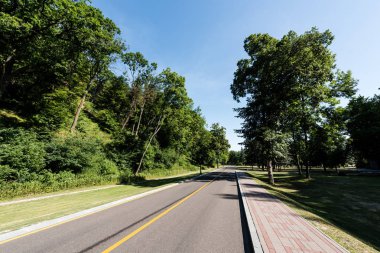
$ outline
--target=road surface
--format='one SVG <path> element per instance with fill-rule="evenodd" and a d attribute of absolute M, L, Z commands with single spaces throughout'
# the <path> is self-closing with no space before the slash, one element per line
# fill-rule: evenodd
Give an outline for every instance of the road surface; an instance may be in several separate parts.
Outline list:
<path fill-rule="evenodd" d="M 4 253 L 63 252 L 183 252 L 248 252 L 252 250 L 248 238 L 246 225 L 242 216 L 241 205 L 239 201 L 234 172 L 234 168 L 225 168 L 218 171 L 211 173 L 192 181 L 186 182 L 171 188 L 94 214 L 34 233 L 0 245 L 0 252 Z"/>

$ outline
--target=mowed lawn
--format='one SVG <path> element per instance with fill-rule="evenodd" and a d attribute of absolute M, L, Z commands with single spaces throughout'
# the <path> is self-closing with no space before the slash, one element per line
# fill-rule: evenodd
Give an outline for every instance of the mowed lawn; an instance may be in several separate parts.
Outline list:
<path fill-rule="evenodd" d="M 314 173 L 311 180 L 307 180 L 303 177 L 298 176 L 296 172 L 275 172 L 275 180 L 276 186 L 272 187 L 267 184 L 267 173 L 262 171 L 250 171 L 249 173 L 259 180 L 255 180 L 262 185 L 268 190 L 293 208 L 304 217 L 351 252 L 377 252 L 380 248 L 380 177 L 360 176 L 337 176 L 332 174 L 327 175 L 322 172 Z"/>
<path fill-rule="evenodd" d="M 110 188 L 78 193 L 74 194 L 61 196 L 9 205 L 4 206 L 0 206 L 0 233 L 10 231 L 29 225 L 43 221 L 56 218 L 90 208 L 137 194 L 160 187 L 190 178 L 198 173 L 193 172 L 188 174 L 168 178 L 147 180 L 131 185 L 122 185 Z"/>

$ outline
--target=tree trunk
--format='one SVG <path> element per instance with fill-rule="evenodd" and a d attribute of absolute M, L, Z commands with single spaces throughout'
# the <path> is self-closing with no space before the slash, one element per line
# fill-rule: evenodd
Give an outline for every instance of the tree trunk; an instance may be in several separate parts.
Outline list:
<path fill-rule="evenodd" d="M 0 98 L 2 98 L 8 86 L 10 77 L 12 73 L 14 62 L 13 56 L 9 56 L 2 65 L 1 69 L 0 78 Z"/>
<path fill-rule="evenodd" d="M 154 131 L 150 137 L 147 145 L 146 146 L 144 151 L 140 159 L 138 167 L 136 170 L 137 171 L 133 174 L 137 175 L 139 172 L 141 168 L 144 158 L 149 147 L 153 139 L 157 134 L 159 131 L 161 127 L 165 117 L 163 116 L 161 116 Z"/>
<path fill-rule="evenodd" d="M 88 90 L 86 90 L 83 95 L 77 108 L 74 118 L 73 122 L 70 129 L 71 132 L 74 132 L 76 128 L 80 113 L 84 106 L 85 100 L 88 92 L 86 91 Z"/>
<path fill-rule="evenodd" d="M 200 164 L 199 169 L 199 173 L 201 176 L 202 172 L 202 166 Z"/>
<path fill-rule="evenodd" d="M 301 177 L 302 173 L 302 167 L 300 163 L 300 158 L 298 153 L 296 157 L 297 159 L 296 158 L 297 162 L 297 166 L 298 172 Z"/>
<path fill-rule="evenodd" d="M 309 160 L 309 152 L 308 141 L 307 132 L 305 128 L 304 128 L 303 132 L 304 132 L 305 151 L 306 155 L 305 156 L 305 161 L 306 159 L 305 164 L 306 174 L 306 178 L 310 179 L 311 177 L 310 173 Z"/>
<path fill-rule="evenodd" d="M 274 180 L 273 171 L 272 164 L 272 160 L 269 160 L 267 166 L 268 173 L 269 183 L 272 185 L 274 185 Z"/>
<path fill-rule="evenodd" d="M 135 111 L 133 110 L 135 109 L 131 108 L 127 115 L 122 124 L 122 130 L 124 130 L 128 123 L 130 118 L 131 117 L 133 112 Z"/>
<path fill-rule="evenodd" d="M 124 120 L 122 124 L 122 130 L 124 130 L 128 123 L 130 119 L 130 118 L 135 111 L 136 111 L 137 107 L 137 99 L 133 96 L 131 105 L 130 109 L 127 114 L 125 119 Z"/>
<path fill-rule="evenodd" d="M 93 82 L 94 82 L 96 75 L 94 75 L 91 79 L 87 85 L 87 86 L 81 99 L 76 111 L 73 122 L 70 129 L 71 132 L 74 132 L 76 128 L 80 113 L 84 106 L 85 100 Z"/>
<path fill-rule="evenodd" d="M 132 127 L 132 135 L 134 135 L 135 131 L 135 124 L 136 126 L 135 122 Z"/>
<path fill-rule="evenodd" d="M 310 171 L 310 167 L 308 162 L 307 160 L 305 165 L 306 171 L 306 178 L 311 179 Z"/>
<path fill-rule="evenodd" d="M 142 117 L 145 105 L 145 103 L 142 104 L 144 105 L 142 105 L 140 113 L 138 122 L 135 134 L 137 137 L 138 135 L 139 130 Z"/>
<path fill-rule="evenodd" d="M 326 165 L 324 164 L 322 164 L 324 171 L 324 173 L 327 173 Z"/>

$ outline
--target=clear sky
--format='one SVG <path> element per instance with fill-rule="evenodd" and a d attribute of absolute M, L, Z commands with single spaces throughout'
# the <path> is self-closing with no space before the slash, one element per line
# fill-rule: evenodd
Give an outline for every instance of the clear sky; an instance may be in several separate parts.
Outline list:
<path fill-rule="evenodd" d="M 352 70 L 354 77 L 359 80 L 359 94 L 370 96 L 379 93 L 380 77 L 380 0 L 374 0 L 247 0 L 99 0 L 93 0 L 92 5 L 102 10 L 104 15 L 112 19 L 122 31 L 122 36 L 131 51 L 140 51 L 148 60 L 158 63 L 161 68 L 169 67 L 185 77 L 189 95 L 200 108 L 209 125 L 215 122 L 221 123 L 227 130 L 227 136 L 233 150 L 239 150 L 241 139 L 233 132 L 240 127 L 241 120 L 235 117 L 233 108 L 240 106 L 233 100 L 229 89 L 238 60 L 244 57 L 243 42 L 248 35 L 255 33 L 267 33 L 279 39 L 290 30 L 302 33 L 315 26 L 322 30 L 330 29 L 336 37 L 331 48 L 336 55 L 338 69 Z"/>

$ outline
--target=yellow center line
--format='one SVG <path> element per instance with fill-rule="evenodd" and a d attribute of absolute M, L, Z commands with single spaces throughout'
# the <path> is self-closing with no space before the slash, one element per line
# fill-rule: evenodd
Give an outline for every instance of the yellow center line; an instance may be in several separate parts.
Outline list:
<path fill-rule="evenodd" d="M 199 188 L 187 196 L 177 202 L 163 212 L 153 218 L 146 223 L 129 234 L 108 248 L 101 253 L 108 253 L 120 246 L 122 244 L 130 239 L 146 228 L 148 227 L 161 218 L 177 207 L 184 202 L 193 196 L 204 188 L 215 180 L 217 178 L 216 176 L 213 180 L 203 185 Z"/>

